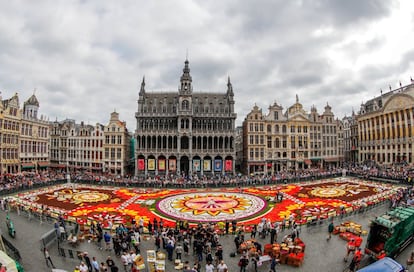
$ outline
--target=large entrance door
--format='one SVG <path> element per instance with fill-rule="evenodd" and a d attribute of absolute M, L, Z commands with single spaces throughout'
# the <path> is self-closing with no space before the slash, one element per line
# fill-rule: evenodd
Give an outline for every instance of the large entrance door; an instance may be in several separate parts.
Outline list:
<path fill-rule="evenodd" d="M 180 169 L 181 173 L 184 173 L 187 177 L 189 173 L 189 158 L 187 156 L 183 156 L 182 158 L 181 156 L 180 163 Z"/>

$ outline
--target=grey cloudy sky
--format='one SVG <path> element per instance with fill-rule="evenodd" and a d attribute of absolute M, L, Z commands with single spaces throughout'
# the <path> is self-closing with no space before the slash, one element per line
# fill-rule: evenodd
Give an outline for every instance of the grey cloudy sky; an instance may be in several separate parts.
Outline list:
<path fill-rule="evenodd" d="M 380 94 L 380 88 L 386 93 L 390 85 L 396 89 L 401 81 L 405 86 L 414 75 L 414 1 L 408 0 L 395 1 L 353 0 L 229 1 L 136 1 L 132 0 L 116 1 L 18 1 L 0 0 L 0 88 L 3 98 L 8 98 L 18 91 L 21 103 L 30 97 L 34 89 L 40 103 L 40 112 L 52 120 L 69 118 L 90 123 L 108 123 L 110 113 L 115 109 L 131 131 L 136 129 L 135 115 L 140 83 L 145 74 L 147 92 L 177 91 L 187 49 L 195 92 L 225 92 L 228 75 L 233 83 L 239 126 L 255 103 L 265 111 L 275 101 L 286 109 L 295 102 L 295 94 L 308 112 L 313 104 L 321 114 L 327 102 L 337 117 L 341 118 L 359 109 L 361 103 Z"/>

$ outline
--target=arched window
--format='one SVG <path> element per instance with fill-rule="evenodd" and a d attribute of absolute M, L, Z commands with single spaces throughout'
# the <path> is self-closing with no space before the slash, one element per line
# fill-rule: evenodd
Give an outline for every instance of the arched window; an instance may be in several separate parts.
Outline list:
<path fill-rule="evenodd" d="M 271 133 L 271 125 L 267 125 L 267 132 L 270 133 Z"/>
<path fill-rule="evenodd" d="M 189 101 L 187 100 L 183 100 L 182 103 L 182 110 L 188 110 L 189 108 Z"/>

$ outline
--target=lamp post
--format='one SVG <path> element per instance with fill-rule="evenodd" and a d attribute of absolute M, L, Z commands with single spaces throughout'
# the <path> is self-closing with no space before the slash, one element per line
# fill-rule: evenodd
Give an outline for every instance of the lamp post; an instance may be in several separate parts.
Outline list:
<path fill-rule="evenodd" d="M 69 171 L 69 163 L 70 162 L 66 161 L 66 175 L 67 183 L 71 183 L 71 177 Z"/>

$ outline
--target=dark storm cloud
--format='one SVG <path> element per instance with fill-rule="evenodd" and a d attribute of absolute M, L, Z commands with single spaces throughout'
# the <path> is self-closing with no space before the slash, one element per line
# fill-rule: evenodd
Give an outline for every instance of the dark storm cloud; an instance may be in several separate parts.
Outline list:
<path fill-rule="evenodd" d="M 359 1 L 361 0 L 349 0 L 345 1 L 339 0 L 324 0 L 322 1 L 318 1 L 320 5 L 314 5 L 317 7 L 315 11 L 321 16 L 328 15 L 329 18 L 337 24 L 342 25 L 347 25 L 349 24 L 354 25 L 363 21 L 376 19 L 390 15 L 391 7 L 395 1 L 369 0 Z M 319 11 L 318 7 L 322 7 Z"/>
<path fill-rule="evenodd" d="M 320 113 L 328 101 L 337 117 L 358 107 L 362 100 L 370 99 L 389 83 L 395 85 L 401 77 L 408 78 L 413 67 L 412 59 L 413 13 L 409 1 L 327 1 L 264 1 L 227 1 L 218 3 L 213 1 L 178 1 L 174 2 L 156 1 L 145 2 L 125 1 L 121 4 L 114 1 L 45 1 L 39 3 L 12 1 L 4 2 L 0 11 L 0 89 L 4 90 L 2 97 L 9 97 L 18 89 L 21 94 L 21 101 L 27 100 L 35 88 L 43 112 L 52 117 L 107 123 L 111 112 L 116 108 L 122 120 L 126 120 L 130 131 L 135 130 L 134 114 L 142 77 L 146 78 L 147 92 L 177 91 L 187 51 L 195 91 L 225 92 L 229 75 L 235 91 L 236 108 L 239 124 L 255 103 L 265 111 L 275 100 L 286 109 L 295 102 L 296 93 L 307 111 L 315 103 Z"/>

